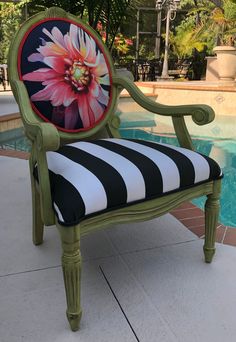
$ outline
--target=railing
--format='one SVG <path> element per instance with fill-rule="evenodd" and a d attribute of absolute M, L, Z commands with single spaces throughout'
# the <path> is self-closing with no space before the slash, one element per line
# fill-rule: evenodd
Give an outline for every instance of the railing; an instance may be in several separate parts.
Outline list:
<path fill-rule="evenodd" d="M 157 81 L 161 77 L 163 62 L 162 60 L 144 60 L 138 59 L 140 60 L 134 60 L 130 62 L 120 61 L 119 65 L 126 68 L 131 71 L 134 76 L 134 81 Z M 168 73 L 173 79 L 182 78 L 192 80 L 196 80 L 201 78 L 201 77 L 205 72 L 206 66 L 204 61 L 201 66 L 195 65 L 195 61 L 191 58 L 180 60 L 173 59 L 169 59 L 169 69 Z M 200 73 L 195 71 L 197 68 Z"/>

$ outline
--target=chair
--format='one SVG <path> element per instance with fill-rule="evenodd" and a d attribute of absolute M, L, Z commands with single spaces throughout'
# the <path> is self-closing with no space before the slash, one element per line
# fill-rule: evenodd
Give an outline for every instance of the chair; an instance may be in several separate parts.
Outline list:
<path fill-rule="evenodd" d="M 211 262 L 215 249 L 214 245 L 216 226 L 218 221 L 220 186 L 222 175 L 221 169 L 215 161 L 194 151 L 190 136 L 185 125 L 184 116 L 192 116 L 193 121 L 199 125 L 207 124 L 214 119 L 214 111 L 208 105 L 192 105 L 170 106 L 157 103 L 149 99 L 127 78 L 119 76 L 115 70 L 108 51 L 95 31 L 76 17 L 55 6 L 28 19 L 19 30 L 12 42 L 9 55 L 10 84 L 20 109 L 26 135 L 32 141 L 32 149 L 29 161 L 32 189 L 33 243 L 39 246 L 43 241 L 44 226 L 56 225 L 60 234 L 62 245 L 62 264 L 67 302 L 67 317 L 73 332 L 78 329 L 81 316 L 80 295 L 81 264 L 80 245 L 80 236 L 112 224 L 149 220 L 166 213 L 183 202 L 204 195 L 208 196 L 205 207 L 205 241 L 204 245 L 205 261 Z M 118 95 L 122 88 L 127 89 L 133 99 L 147 110 L 160 115 L 171 116 L 180 147 L 139 140 L 124 140 L 119 135 L 119 119 L 115 114 Z"/>

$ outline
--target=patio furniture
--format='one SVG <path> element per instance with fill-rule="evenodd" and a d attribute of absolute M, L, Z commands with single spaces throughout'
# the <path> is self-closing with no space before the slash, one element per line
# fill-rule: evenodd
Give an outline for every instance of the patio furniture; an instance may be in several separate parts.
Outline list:
<path fill-rule="evenodd" d="M 204 249 L 206 263 L 211 261 L 215 251 L 214 242 L 219 209 L 220 186 L 222 175 L 220 168 L 214 160 L 193 151 L 193 146 L 183 118 L 189 114 L 197 125 L 205 125 L 214 119 L 214 111 L 208 105 L 192 105 L 170 106 L 157 103 L 149 99 L 127 78 L 118 76 L 114 68 L 109 52 L 95 31 L 76 17 L 58 8 L 53 7 L 30 18 L 21 26 L 11 44 L 9 56 L 10 85 L 19 106 L 27 137 L 32 141 L 32 149 L 29 162 L 32 188 L 33 228 L 33 241 L 36 246 L 42 243 L 44 226 L 56 225 L 59 231 L 62 243 L 62 264 L 67 302 L 67 315 L 72 331 L 78 330 L 81 315 L 80 296 L 81 262 L 80 247 L 80 236 L 113 224 L 149 220 L 164 214 L 184 202 L 203 195 L 207 196 L 205 209 L 206 225 Z M 122 88 L 126 88 L 134 100 L 147 110 L 160 115 L 171 116 L 179 142 L 181 147 L 139 140 L 124 140 L 119 135 L 119 118 L 115 115 L 118 95 Z"/>

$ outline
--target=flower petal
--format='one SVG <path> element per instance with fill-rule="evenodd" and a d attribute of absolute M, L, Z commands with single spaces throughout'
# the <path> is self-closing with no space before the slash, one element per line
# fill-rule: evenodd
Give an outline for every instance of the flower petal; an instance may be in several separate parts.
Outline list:
<path fill-rule="evenodd" d="M 103 77 L 99 77 L 95 80 L 100 84 L 105 85 L 108 85 L 109 87 L 110 83 L 110 79 L 109 74 L 104 75 Z"/>
<path fill-rule="evenodd" d="M 53 86 L 54 90 L 53 88 L 52 94 L 50 99 L 53 106 L 59 106 L 63 104 L 64 100 L 66 94 L 70 95 L 67 99 L 69 105 L 76 97 L 77 96 L 71 95 L 74 93 L 72 93 L 70 85 L 69 85 L 64 82 L 59 82 L 55 85 L 57 86 Z"/>
<path fill-rule="evenodd" d="M 92 68 L 92 73 L 98 77 L 102 76 L 106 74 L 108 74 L 108 68 L 104 57 L 103 54 L 100 54 L 100 57 L 99 62 L 97 66 Z"/>
<path fill-rule="evenodd" d="M 59 126 L 63 126 L 64 125 L 65 109 L 63 106 L 53 107 L 51 122 Z"/>
<path fill-rule="evenodd" d="M 100 86 L 98 99 L 100 103 L 106 106 L 108 105 L 109 101 L 109 92 L 106 91 L 101 87 Z"/>
<path fill-rule="evenodd" d="M 70 85 L 68 85 L 67 88 L 65 88 L 64 96 L 63 101 L 63 105 L 66 107 L 70 106 L 72 102 L 76 99 L 77 99 L 77 95 L 75 93 L 72 89 Z"/>
<path fill-rule="evenodd" d="M 65 109 L 65 119 L 64 117 L 65 127 L 67 129 L 71 129 L 75 128 L 76 124 L 78 120 L 78 108 L 77 103 L 75 100 L 70 106 Z"/>
<path fill-rule="evenodd" d="M 46 57 L 47 56 L 68 56 L 68 54 L 67 50 L 59 46 L 54 43 L 50 42 L 46 42 L 45 45 L 41 46 L 40 45 L 38 49 L 37 47 L 37 51 L 39 51 L 42 55 Z"/>
<path fill-rule="evenodd" d="M 41 68 L 37 70 L 23 75 L 23 80 L 40 82 L 51 79 L 55 78 L 59 78 L 57 77 L 60 76 L 57 72 L 51 69 L 47 68 Z"/>
<path fill-rule="evenodd" d="M 97 52 L 96 49 L 96 44 L 93 38 L 91 37 L 86 33 L 82 30 L 80 29 L 79 28 L 78 33 L 80 48 L 80 53 L 84 60 L 84 64 L 88 66 L 92 67 L 96 66 L 99 62 L 100 51 Z"/>
<path fill-rule="evenodd" d="M 57 42 L 62 46 L 64 46 L 64 42 L 63 35 L 61 32 L 58 28 L 58 27 L 55 26 L 55 28 L 54 26 L 51 32 L 52 36 L 55 38 L 55 42 Z"/>
<path fill-rule="evenodd" d="M 64 59 L 63 59 L 60 57 L 45 57 L 44 59 L 44 63 L 51 67 L 53 69 L 57 72 L 61 74 L 64 74 L 65 72 L 65 64 Z"/>
<path fill-rule="evenodd" d="M 31 54 L 28 58 L 28 61 L 32 62 L 36 62 L 38 61 L 43 62 L 43 56 L 39 53 L 35 53 Z"/>
<path fill-rule="evenodd" d="M 57 41 L 57 37 L 53 37 L 55 36 L 49 32 L 46 28 L 43 28 L 42 32 L 50 38 L 51 38 L 51 39 L 56 45 L 62 49 L 64 49 L 66 51 L 64 48 L 64 44 L 63 46 L 64 43 L 63 40 L 61 43 L 58 39 Z"/>
<path fill-rule="evenodd" d="M 99 93 L 99 84 L 93 79 L 92 79 L 90 84 L 89 86 L 89 90 L 92 96 L 94 97 L 98 97 Z"/>
<path fill-rule="evenodd" d="M 71 41 L 71 43 L 73 46 L 77 54 L 79 54 L 82 58 L 80 51 L 79 38 L 78 31 L 81 30 L 81 29 L 76 26 L 72 24 L 70 26 L 69 36 Z"/>
<path fill-rule="evenodd" d="M 98 119 L 99 120 L 104 112 L 104 110 L 97 100 L 97 99 L 91 97 L 89 101 L 89 105 L 93 114 L 93 115 L 97 122 Z"/>
<path fill-rule="evenodd" d="M 64 39 L 65 43 L 65 45 L 69 53 L 70 58 L 73 60 L 80 59 L 81 57 L 79 53 L 80 52 L 76 50 L 73 45 L 71 39 L 69 35 L 67 35 L 69 34 L 65 35 Z"/>
<path fill-rule="evenodd" d="M 78 104 L 79 114 L 84 128 L 87 128 L 91 126 L 90 121 L 90 116 L 88 103 L 88 99 L 87 95 L 83 94 L 78 94 L 78 101 L 77 99 Z"/>
<path fill-rule="evenodd" d="M 32 101 L 49 101 L 51 99 L 53 88 L 50 88 L 50 85 L 47 86 L 43 89 L 32 95 L 31 98 Z"/>
<path fill-rule="evenodd" d="M 57 81 L 56 83 L 54 82 L 49 83 L 45 88 L 32 95 L 31 98 L 32 101 L 51 101 L 52 105 L 55 106 L 60 106 L 62 103 L 62 94 L 64 94 L 66 85 L 64 82 L 59 82 Z"/>

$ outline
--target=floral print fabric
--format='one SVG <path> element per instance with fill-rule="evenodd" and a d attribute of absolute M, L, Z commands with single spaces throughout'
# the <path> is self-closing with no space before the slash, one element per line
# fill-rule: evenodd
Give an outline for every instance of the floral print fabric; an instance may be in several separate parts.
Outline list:
<path fill-rule="evenodd" d="M 103 53 L 93 37 L 80 27 L 70 22 L 57 20 L 49 21 L 40 24 L 30 32 L 25 41 L 22 49 L 21 64 L 21 70 L 22 78 L 25 83 L 31 99 L 33 106 L 37 113 L 47 121 L 51 121 L 60 129 L 76 131 L 83 129 L 88 129 L 95 126 L 102 118 L 109 104 L 110 92 L 110 79 L 109 70 Z"/>

